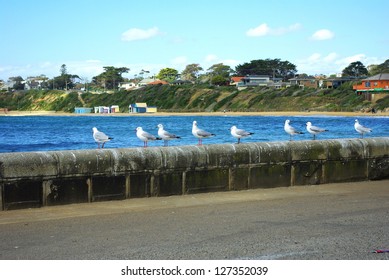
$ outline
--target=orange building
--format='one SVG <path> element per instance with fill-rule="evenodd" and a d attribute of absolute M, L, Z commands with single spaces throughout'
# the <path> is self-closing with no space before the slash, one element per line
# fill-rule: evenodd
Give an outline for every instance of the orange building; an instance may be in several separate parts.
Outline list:
<path fill-rule="evenodd" d="M 354 85 L 353 88 L 359 94 L 369 92 L 385 93 L 389 93 L 389 73 L 383 73 L 364 79 L 363 79 L 361 84 Z"/>

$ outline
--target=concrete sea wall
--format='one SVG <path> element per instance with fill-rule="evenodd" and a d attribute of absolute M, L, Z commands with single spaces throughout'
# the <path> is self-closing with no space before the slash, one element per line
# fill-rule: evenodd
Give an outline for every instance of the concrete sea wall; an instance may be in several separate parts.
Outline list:
<path fill-rule="evenodd" d="M 272 142 L 194 146 L 181 146 L 120 149 L 80 150 L 14 153 L 0 153 L 0 210 L 6 210 L 30 207 L 34 207 L 141 197 L 179 195 L 196 193 L 264 188 L 285 187 L 297 185 L 311 185 L 327 183 L 385 179 L 389 178 L 389 138 L 347 139 L 312 141 Z"/>

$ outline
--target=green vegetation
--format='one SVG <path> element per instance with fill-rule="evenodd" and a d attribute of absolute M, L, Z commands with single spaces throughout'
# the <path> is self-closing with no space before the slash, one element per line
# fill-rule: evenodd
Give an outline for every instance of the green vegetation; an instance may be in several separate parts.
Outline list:
<path fill-rule="evenodd" d="M 121 112 L 127 112 L 129 104 L 137 102 L 146 102 L 149 106 L 158 106 L 158 111 L 173 112 L 236 111 L 258 112 L 271 111 L 330 111 L 334 112 L 349 111 L 358 111 L 371 108 L 373 105 L 361 95 L 357 95 L 351 88 L 350 84 L 345 84 L 336 89 L 303 89 L 296 87 L 278 89 L 263 87 L 250 88 L 240 91 L 231 86 L 187 85 L 176 86 L 166 85 L 153 85 L 131 91 L 119 91 L 112 93 L 105 93 L 99 94 L 88 92 L 70 92 L 55 90 L 41 90 L 19 91 L 0 93 L 0 108 L 8 108 L 9 110 L 36 111 L 40 110 L 53 111 L 73 112 L 75 107 L 87 107 L 119 105 Z M 389 96 L 377 101 L 374 107 L 378 110 L 384 110 L 389 107 Z"/>

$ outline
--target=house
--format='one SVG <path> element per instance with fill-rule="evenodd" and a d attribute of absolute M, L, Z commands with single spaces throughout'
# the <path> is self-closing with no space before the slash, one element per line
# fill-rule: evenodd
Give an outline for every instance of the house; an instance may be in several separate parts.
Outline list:
<path fill-rule="evenodd" d="M 142 87 L 147 86 L 148 84 L 155 81 L 155 79 L 150 78 L 146 78 L 142 80 L 137 84 L 138 89 L 140 87 Z"/>
<path fill-rule="evenodd" d="M 0 90 L 5 90 L 9 91 L 13 88 L 16 83 L 15 81 L 6 81 L 8 82 L 4 82 L 1 87 Z"/>
<path fill-rule="evenodd" d="M 365 99 L 370 101 L 375 102 L 378 100 L 387 96 L 389 92 L 389 73 L 382 73 L 363 79 L 361 84 L 354 85 L 353 88 L 359 96 L 360 95 L 364 95 Z"/>
<path fill-rule="evenodd" d="M 25 81 L 25 90 L 39 89 L 43 88 L 41 86 L 41 83 L 44 81 L 28 80 L 30 81 Z"/>
<path fill-rule="evenodd" d="M 76 107 L 75 107 L 74 113 L 79 114 L 87 114 L 92 113 L 93 108 Z"/>
<path fill-rule="evenodd" d="M 120 91 L 120 89 L 127 90 L 131 90 L 136 88 L 136 84 L 132 82 L 125 82 L 123 83 L 119 83 L 118 87 L 119 89 Z"/>
<path fill-rule="evenodd" d="M 148 83 L 147 85 L 164 85 L 169 84 L 168 82 L 161 80 L 155 80 L 153 81 Z"/>
<path fill-rule="evenodd" d="M 332 78 L 321 80 L 322 84 L 321 87 L 326 88 L 331 88 L 335 89 L 347 82 L 353 81 L 357 78 L 353 77 L 335 77 L 337 78 Z"/>
<path fill-rule="evenodd" d="M 311 76 L 307 76 L 305 77 L 297 77 L 290 79 L 289 80 L 291 86 L 297 85 L 302 88 L 306 88 L 304 87 L 311 88 L 315 88 L 315 89 L 319 87 L 319 85 L 318 81 L 315 77 Z"/>
<path fill-rule="evenodd" d="M 245 76 L 234 76 L 236 77 L 231 77 L 230 81 L 230 85 L 233 86 L 237 86 L 238 83 L 241 82 L 244 77 Z"/>
<path fill-rule="evenodd" d="M 147 106 L 147 103 L 136 103 L 134 104 L 130 104 L 129 107 L 129 113 L 153 113 L 157 112 L 157 107 L 149 106 L 151 107 Z"/>
<path fill-rule="evenodd" d="M 189 84 L 193 84 L 193 82 L 188 80 L 184 80 L 178 79 L 176 80 L 175 80 L 172 82 L 170 83 L 173 85 L 180 85 Z"/>
<path fill-rule="evenodd" d="M 389 73 L 382 73 L 363 79 L 362 80 L 361 84 L 354 85 L 353 88 L 357 93 L 372 92 L 372 91 L 376 92 L 389 93 Z"/>
<path fill-rule="evenodd" d="M 236 86 L 239 87 L 247 87 L 262 86 L 266 86 L 268 85 L 270 81 L 270 77 L 267 75 L 247 75 L 240 80 L 240 82 L 237 82 Z"/>

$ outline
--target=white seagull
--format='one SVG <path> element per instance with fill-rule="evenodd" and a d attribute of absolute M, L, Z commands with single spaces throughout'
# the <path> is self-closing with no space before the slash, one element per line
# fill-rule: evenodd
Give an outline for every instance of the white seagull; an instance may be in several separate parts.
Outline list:
<path fill-rule="evenodd" d="M 292 136 L 294 135 L 301 134 L 305 134 L 302 132 L 297 130 L 293 127 L 290 124 L 290 120 L 287 119 L 285 122 L 284 127 L 285 132 L 289 134 L 290 136 L 290 141 L 292 141 Z"/>
<path fill-rule="evenodd" d="M 158 136 L 164 140 L 164 146 L 168 146 L 168 141 L 170 140 L 179 139 L 182 138 L 174 134 L 167 132 L 169 131 L 164 130 L 164 128 L 162 124 L 158 124 Z"/>
<path fill-rule="evenodd" d="M 255 134 L 254 133 L 246 131 L 242 129 L 238 129 L 236 126 L 232 126 L 230 129 L 231 131 L 231 135 L 236 138 L 238 139 L 238 144 L 240 143 L 240 139 L 243 138 L 247 137 L 253 134 Z"/>
<path fill-rule="evenodd" d="M 101 148 L 104 148 L 104 144 L 114 138 L 108 137 L 105 133 L 98 131 L 99 130 L 95 127 L 92 128 L 93 132 L 93 137 L 95 141 L 96 141 L 98 145 L 98 149 L 100 149 L 100 144 L 102 144 Z"/>
<path fill-rule="evenodd" d="M 212 136 L 215 136 L 215 134 L 213 134 L 204 130 L 198 128 L 197 122 L 193 120 L 192 133 L 197 139 L 198 137 L 198 145 L 202 145 L 202 139 L 204 138 L 208 138 Z"/>
<path fill-rule="evenodd" d="M 360 124 L 358 120 L 356 118 L 355 122 L 354 127 L 357 132 L 361 134 L 361 138 L 363 138 L 363 136 L 365 133 L 369 133 L 373 130 Z"/>
<path fill-rule="evenodd" d="M 311 122 L 307 122 L 306 125 L 307 131 L 312 134 L 313 134 L 313 140 L 317 139 L 316 138 L 316 134 L 317 134 L 328 131 L 327 129 L 323 129 L 319 127 L 314 126 L 313 127 Z"/>
<path fill-rule="evenodd" d="M 155 136 L 143 130 L 142 127 L 137 127 L 136 130 L 136 135 L 140 140 L 144 142 L 144 146 L 145 148 L 148 147 L 148 141 L 161 140 L 161 138 Z"/>

